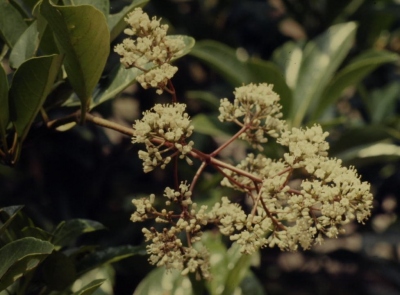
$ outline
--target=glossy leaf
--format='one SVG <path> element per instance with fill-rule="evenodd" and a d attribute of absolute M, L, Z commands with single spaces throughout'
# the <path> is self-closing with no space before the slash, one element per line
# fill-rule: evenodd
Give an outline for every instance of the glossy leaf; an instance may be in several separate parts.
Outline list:
<path fill-rule="evenodd" d="M 28 27 L 23 18 L 16 8 L 7 0 L 0 0 L 0 36 L 11 49 L 15 44 L 19 38 Z"/>
<path fill-rule="evenodd" d="M 101 223 L 95 221 L 84 219 L 72 219 L 74 220 L 64 221 L 58 225 L 53 234 L 54 236 L 52 243 L 57 246 L 65 246 L 75 241 L 76 238 L 85 233 L 106 229 Z"/>
<path fill-rule="evenodd" d="M 32 58 L 24 62 L 17 70 L 14 75 L 10 89 L 9 94 L 10 111 L 11 119 L 18 135 L 19 142 L 22 142 L 28 132 L 30 127 L 43 104 L 52 87 L 61 65 L 62 60 L 62 56 L 58 55 L 51 55 Z"/>
<path fill-rule="evenodd" d="M 102 265 L 116 262 L 135 255 L 145 255 L 146 253 L 145 248 L 141 246 L 122 246 L 118 247 L 111 247 L 103 250 L 99 250 L 92 253 L 88 254 L 79 262 L 78 266 L 78 270 L 80 274 L 101 266 Z"/>
<path fill-rule="evenodd" d="M 93 91 L 100 78 L 109 54 L 110 41 L 108 28 L 104 14 L 92 6 L 87 5 L 75 6 L 60 6 L 52 5 L 48 0 L 44 0 L 41 5 L 40 11 L 47 20 L 55 36 L 60 52 L 65 54 L 64 65 L 70 82 L 81 102 L 82 120 L 83 120 L 86 112 L 90 105 Z"/>
<path fill-rule="evenodd" d="M 125 7 L 119 12 L 115 14 L 109 15 L 108 16 L 107 21 L 110 32 L 110 40 L 112 41 L 126 28 L 127 24 L 125 20 L 124 19 L 127 15 L 128 13 L 132 11 L 137 7 L 142 7 L 147 4 L 150 0 L 133 0 L 133 1 L 130 5 Z"/>
<path fill-rule="evenodd" d="M 64 5 L 69 6 L 85 5 L 89 5 L 93 6 L 100 11 L 107 17 L 109 13 L 110 7 L 109 8 L 110 2 L 110 0 L 63 0 Z"/>
<path fill-rule="evenodd" d="M 78 291 L 73 293 L 72 295 L 90 295 L 94 293 L 103 283 L 106 280 L 104 279 L 97 279 L 86 285 Z"/>
<path fill-rule="evenodd" d="M 320 101 L 316 110 L 312 115 L 312 117 L 315 121 L 327 108 L 338 100 L 344 89 L 352 85 L 356 85 L 358 83 L 370 73 L 382 64 L 393 62 L 397 60 L 399 55 L 384 51 L 371 50 L 361 54 L 335 76 L 333 80 L 328 84 L 323 93 Z"/>
<path fill-rule="evenodd" d="M 146 276 L 139 284 L 132 295 L 153 294 L 162 294 L 177 295 L 182 294 L 189 295 L 193 295 L 192 287 L 190 281 L 187 276 L 182 276 L 179 271 L 172 271 L 166 272 L 163 267 L 156 268 L 148 274 Z"/>
<path fill-rule="evenodd" d="M 9 122 L 9 111 L 8 94 L 8 90 L 9 88 L 8 83 L 7 76 L 4 69 L 0 62 L 0 117 L 0 141 L 3 145 L 3 147 L 6 143 L 6 129 Z"/>
<path fill-rule="evenodd" d="M 323 91 L 338 68 L 348 53 L 354 41 L 357 25 L 353 22 L 331 26 L 327 31 L 314 40 L 308 42 L 304 50 L 302 64 L 300 70 L 296 88 L 293 94 L 293 106 L 291 109 L 290 117 L 293 126 L 300 126 L 307 114 L 312 114 L 315 109 L 318 105 Z"/>
<path fill-rule="evenodd" d="M 142 73 L 141 71 L 135 68 L 125 69 L 122 65 L 118 65 L 110 76 L 108 80 L 96 93 L 92 103 L 91 108 L 92 108 L 108 100 L 113 98 L 121 92 L 127 87 L 135 82 L 136 77 Z M 186 46 L 181 53 L 173 58 L 174 60 L 188 54 L 195 43 L 195 41 L 192 37 L 186 36 L 181 36 Z M 154 67 L 154 64 L 150 63 L 142 67 L 148 70 Z M 69 106 L 73 106 L 75 103 L 73 99 L 68 101 L 65 105 Z M 172 35 L 167 38 L 177 38 L 179 36 Z"/>
<path fill-rule="evenodd" d="M 51 243 L 28 237 L 9 243 L 0 249 L 0 261 L 2 262 L 0 265 L 0 291 L 3 290 L 27 272 L 37 267 L 39 263 L 53 251 L 54 247 Z"/>
<path fill-rule="evenodd" d="M 36 52 L 39 47 L 39 32 L 37 26 L 37 21 L 34 21 L 24 32 L 15 44 L 10 54 L 10 64 L 12 68 L 17 68 L 26 60 L 30 58 L 35 56 Z"/>

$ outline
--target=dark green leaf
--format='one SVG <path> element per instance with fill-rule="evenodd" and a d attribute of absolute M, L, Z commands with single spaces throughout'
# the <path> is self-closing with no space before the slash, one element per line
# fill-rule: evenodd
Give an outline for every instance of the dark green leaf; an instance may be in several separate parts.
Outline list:
<path fill-rule="evenodd" d="M 12 122 L 13 122 L 20 142 L 22 142 L 27 134 L 32 123 L 43 104 L 52 87 L 61 65 L 62 60 L 62 56 L 58 55 L 53 55 L 49 56 L 43 56 L 30 59 L 24 62 L 17 70 L 14 75 L 9 93 L 10 113 Z"/>
<path fill-rule="evenodd" d="M 0 249 L 0 291 L 3 290 L 27 272 L 34 268 L 46 257 L 52 252 L 54 247 L 51 243 L 28 237 L 9 243 Z"/>
<path fill-rule="evenodd" d="M 220 99 L 211 92 L 207 91 L 189 91 L 185 93 L 185 97 L 188 99 L 192 99 L 198 101 L 199 101 L 202 106 L 207 107 L 211 110 L 217 112 L 220 105 Z"/>
<path fill-rule="evenodd" d="M 106 17 L 108 16 L 110 7 L 109 8 L 110 2 L 110 0 L 63 0 L 64 5 L 76 6 L 77 5 L 89 5 L 93 6 L 103 13 Z"/>
<path fill-rule="evenodd" d="M 91 107 L 92 108 L 108 100 L 113 98 L 121 92 L 127 87 L 135 82 L 136 77 L 143 72 L 135 68 L 125 69 L 122 65 L 118 65 L 111 74 L 108 80 L 96 94 L 93 100 Z M 174 56 L 174 60 L 188 54 L 191 49 L 194 45 L 195 41 L 192 37 L 186 36 L 178 36 L 172 35 L 167 38 L 175 38 L 182 37 L 184 42 L 186 46 L 181 54 Z M 148 70 L 152 69 L 154 66 L 154 64 L 150 63 L 142 67 Z M 75 105 L 73 98 L 64 104 L 68 106 L 72 106 Z"/>
<path fill-rule="evenodd" d="M 51 4 L 48 0 L 44 0 L 41 5 L 41 12 L 48 22 L 54 33 L 60 52 L 65 54 L 64 65 L 70 82 L 81 102 L 82 120 L 84 120 L 85 114 L 91 103 L 92 93 L 99 80 L 105 65 L 110 49 L 110 38 L 106 20 L 104 14 L 92 6 L 87 5 L 75 6 L 56 6 Z"/>
<path fill-rule="evenodd" d="M 118 13 L 111 15 L 108 16 L 107 21 L 110 32 L 110 40 L 112 41 L 124 30 L 127 25 L 126 21 L 124 19 L 127 15 L 127 14 L 133 10 L 137 7 L 142 7 L 147 4 L 150 0 L 133 0 L 133 1 L 130 5 L 125 7 Z"/>
<path fill-rule="evenodd" d="M 90 295 L 94 293 L 102 284 L 105 280 L 106 279 L 96 279 L 82 288 L 78 291 L 73 293 L 72 295 Z"/>
<path fill-rule="evenodd" d="M 50 241 L 53 237 L 53 235 L 46 231 L 42 229 L 37 227 L 30 226 L 28 227 L 23 228 L 21 232 L 24 237 L 32 237 L 45 241 Z"/>
<path fill-rule="evenodd" d="M 0 0 L 0 36 L 11 49 L 22 34 L 28 27 L 20 13 L 14 8 L 8 0 Z"/>
<path fill-rule="evenodd" d="M 298 77 L 296 88 L 293 92 L 293 105 L 291 110 L 290 118 L 293 126 L 300 126 L 307 114 L 312 114 L 319 103 L 323 91 L 337 69 L 345 58 L 353 44 L 357 26 L 354 22 L 350 22 L 343 24 L 335 25 L 331 27 L 324 33 L 314 40 L 308 42 L 304 50 L 302 63 Z"/>
<path fill-rule="evenodd" d="M 37 26 L 37 21 L 34 21 L 24 32 L 15 44 L 10 54 L 10 64 L 12 68 L 17 68 L 26 60 L 34 56 L 35 56 L 37 50 L 39 46 L 39 32 Z"/>
<path fill-rule="evenodd" d="M 46 284 L 50 289 L 60 291 L 64 289 L 74 282 L 76 278 L 76 269 L 74 264 L 72 260 L 67 256 L 59 251 L 56 251 L 49 255 L 42 265 L 43 277 Z"/>
<path fill-rule="evenodd" d="M 194 130 L 199 133 L 212 136 L 221 136 L 230 137 L 230 135 L 223 130 L 223 126 L 225 126 L 215 117 L 217 116 L 210 116 L 203 114 L 198 114 L 192 118 L 192 125 L 194 126 Z"/>
<path fill-rule="evenodd" d="M 340 97 L 344 89 L 352 85 L 356 85 L 359 82 L 379 66 L 385 63 L 389 63 L 398 60 L 398 55 L 389 52 L 383 51 L 370 50 L 361 54 L 335 76 L 333 80 L 329 83 L 323 92 L 318 106 L 312 116 L 315 121 L 326 109 L 328 107 L 337 101 Z"/>
<path fill-rule="evenodd" d="M 79 262 L 78 267 L 79 274 L 81 274 L 105 264 L 113 263 L 132 256 L 137 255 L 145 255 L 146 253 L 145 248 L 141 246 L 120 246 L 118 247 L 112 247 L 102 250 L 101 250 L 88 254 Z"/>
<path fill-rule="evenodd" d="M 392 117 L 396 115 L 396 106 L 400 91 L 400 85 L 397 80 L 393 82 L 380 89 L 373 91 L 370 95 L 370 99 L 372 108 L 370 111 L 370 115 L 373 123 L 377 124 L 382 123 L 387 119 Z"/>
<path fill-rule="evenodd" d="M 267 295 L 266 294 L 262 285 L 252 271 L 249 271 L 248 275 L 244 278 L 240 284 L 240 289 L 241 287 L 242 294 L 263 295 Z"/>
<path fill-rule="evenodd" d="M 23 206 L 11 206 L 9 207 L 5 207 L 0 209 L 0 220 L 1 224 L 0 231 L 0 236 L 1 236 L 10 224 L 16 217 L 18 213 L 22 210 Z"/>
<path fill-rule="evenodd" d="M 208 41 L 203 41 L 197 42 L 190 53 L 192 55 L 201 60 L 217 72 L 223 77 L 230 83 L 234 86 L 240 86 L 244 83 L 245 84 L 252 82 L 251 79 L 251 74 L 244 61 L 240 61 L 237 57 L 234 49 L 226 45 L 216 41 L 206 40 Z"/>
<path fill-rule="evenodd" d="M 9 122 L 9 111 L 8 94 L 8 90 L 9 88 L 8 83 L 7 76 L 4 69 L 0 62 L 0 117 L 0 142 L 2 143 L 3 147 L 7 147 L 6 142 L 6 129 Z"/>
<path fill-rule="evenodd" d="M 95 221 L 83 219 L 74 219 L 65 222 L 61 222 L 57 227 L 53 234 L 54 236 L 52 243 L 57 246 L 65 246 L 70 244 L 74 242 L 76 238 L 85 233 L 106 229 L 101 223 Z"/>

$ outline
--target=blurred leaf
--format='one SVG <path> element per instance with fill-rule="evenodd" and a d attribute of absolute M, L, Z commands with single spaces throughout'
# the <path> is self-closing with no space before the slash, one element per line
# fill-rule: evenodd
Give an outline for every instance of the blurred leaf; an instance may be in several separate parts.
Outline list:
<path fill-rule="evenodd" d="M 82 288 L 78 291 L 73 293 L 72 295 L 90 295 L 94 293 L 103 283 L 106 280 L 104 279 L 96 279 L 87 285 Z"/>
<path fill-rule="evenodd" d="M 242 294 L 261 295 L 266 295 L 266 294 L 262 285 L 252 271 L 249 271 L 248 275 L 244 277 L 244 278 L 240 284 L 240 289 L 241 287 Z"/>
<path fill-rule="evenodd" d="M 74 264 L 72 260 L 67 256 L 59 251 L 55 251 L 47 257 L 42 266 L 43 277 L 46 284 L 50 289 L 60 291 L 66 288 L 76 280 L 76 269 Z"/>
<path fill-rule="evenodd" d="M 282 46 L 276 49 L 273 54 L 273 60 L 278 66 L 284 75 L 285 76 L 285 80 L 289 88 L 293 90 L 295 89 L 298 79 L 298 77 L 303 56 L 303 51 L 300 45 L 294 42 L 289 41 Z"/>
<path fill-rule="evenodd" d="M 9 243 L 0 249 L 0 291 L 3 290 L 27 272 L 38 266 L 39 263 L 52 252 L 54 247 L 51 243 L 28 237 Z"/>
<path fill-rule="evenodd" d="M 274 84 L 274 91 L 280 95 L 282 105 L 284 105 L 284 112 L 288 111 L 291 103 L 292 95 L 291 91 L 285 81 L 283 74 L 275 64 L 262 60 L 254 58 L 247 61 L 241 61 L 237 58 L 235 50 L 232 48 L 216 41 L 207 40 L 198 42 L 197 42 L 190 54 L 201 60 L 209 66 L 235 87 L 250 83 L 265 83 Z"/>
<path fill-rule="evenodd" d="M 124 30 L 127 25 L 126 21 L 124 19 L 127 15 L 128 13 L 132 11 L 137 7 L 142 7 L 147 4 L 150 0 L 133 0 L 133 1 L 130 5 L 125 7 L 118 13 L 110 15 L 108 15 L 107 21 L 110 32 L 110 40 L 112 41 Z"/>
<path fill-rule="evenodd" d="M 207 107 L 211 110 L 217 112 L 220 105 L 220 99 L 215 95 L 211 92 L 207 91 L 187 91 L 184 96 L 188 99 L 192 99 L 198 101 L 203 105 L 201 106 Z"/>
<path fill-rule="evenodd" d="M 37 50 L 39 46 L 39 32 L 37 26 L 37 21 L 33 21 L 31 25 L 27 28 L 15 44 L 10 54 L 10 66 L 15 69 L 19 67 L 24 61 L 34 56 L 35 56 Z"/>
<path fill-rule="evenodd" d="M 392 138 L 396 139 L 400 139 L 400 132 L 395 129 L 386 126 L 380 125 L 366 125 L 368 126 L 356 127 L 347 130 L 343 132 L 339 139 L 331 143 L 330 154 L 332 155 L 339 156 L 340 153 L 345 152 L 352 149 L 352 148 L 369 144 L 373 144 L 385 140 Z"/>
<path fill-rule="evenodd" d="M 68 76 L 69 81 L 77 94 L 81 102 L 81 112 L 82 120 L 84 120 L 85 114 L 90 105 L 93 91 L 100 78 L 109 54 L 110 46 L 110 42 L 109 33 L 104 14 L 92 6 L 87 5 L 75 6 L 56 6 L 51 4 L 48 0 L 44 0 L 41 5 L 41 12 L 47 20 L 54 33 L 60 52 L 65 54 L 64 66 Z"/>
<path fill-rule="evenodd" d="M 320 102 L 320 98 L 323 91 L 333 75 L 344 59 L 347 55 L 350 49 L 353 44 L 357 26 L 354 22 L 350 22 L 343 24 L 335 25 L 331 27 L 324 33 L 314 40 L 308 42 L 304 50 L 302 63 L 296 87 L 293 93 L 293 104 L 291 111 L 290 117 L 293 126 L 300 126 L 307 114 L 312 114 Z"/>
<path fill-rule="evenodd" d="M 209 40 L 197 42 L 190 53 L 192 55 L 203 61 L 205 63 L 218 73 L 230 83 L 235 87 L 252 82 L 250 72 L 246 65 L 246 62 L 240 61 L 237 57 L 234 49 L 222 43 L 215 41 Z"/>
<path fill-rule="evenodd" d="M 60 247 L 66 246 L 74 242 L 76 238 L 85 233 L 106 229 L 101 223 L 95 221 L 84 219 L 73 219 L 71 220 L 62 222 L 58 225 L 53 234 L 54 236 L 52 243 L 57 246 L 62 246 Z"/>
<path fill-rule="evenodd" d="M 69 6 L 88 5 L 90 5 L 94 7 L 100 11 L 107 17 L 109 14 L 110 6 L 109 8 L 110 2 L 110 0 L 63 0 L 64 5 Z"/>
<path fill-rule="evenodd" d="M 0 112 L 0 141 L 2 144 L 4 149 L 7 145 L 6 144 L 6 129 L 9 122 L 9 113 L 8 92 L 9 87 L 8 83 L 7 76 L 3 67 L 1 63 L 0 64 L 0 107 L 1 105 Z"/>
<path fill-rule="evenodd" d="M 95 94 L 91 108 L 93 108 L 98 105 L 108 100 L 113 98 L 121 92 L 127 87 L 135 82 L 136 77 L 143 72 L 135 68 L 125 69 L 122 65 L 118 65 L 110 75 L 107 82 L 102 85 L 100 89 Z M 181 54 L 173 58 L 174 60 L 183 56 L 187 54 L 195 44 L 195 40 L 191 37 L 187 36 L 176 36 L 172 35 L 166 37 L 173 39 L 173 38 L 182 37 L 184 42 L 186 46 Z M 72 98 L 63 105 L 72 106 L 76 105 L 76 103 Z M 153 68 L 155 64 L 149 63 L 142 67 L 148 70 Z"/>
<path fill-rule="evenodd" d="M 383 51 L 370 50 L 363 53 L 358 56 L 348 65 L 337 74 L 324 90 L 319 103 L 312 115 L 312 119 L 317 120 L 322 113 L 326 110 L 326 108 L 335 103 L 340 97 L 343 91 L 348 87 L 352 85 L 356 85 L 358 83 L 379 66 L 385 63 L 389 63 L 398 60 L 398 55 L 389 52 Z M 375 108 L 372 113 L 375 113 Z"/>
<path fill-rule="evenodd" d="M 24 206 L 12 206 L 8 207 L 4 207 L 0 209 L 0 220 L 1 224 L 0 231 L 0 236 L 1 236 L 10 224 L 16 217 L 17 215 Z"/>
<path fill-rule="evenodd" d="M 210 269 L 213 280 L 207 282 L 206 285 L 211 295 L 223 294 L 225 295 L 236 294 L 236 290 L 239 286 L 245 277 L 249 275 L 249 269 L 253 256 L 240 253 L 240 248 L 235 242 L 227 251 L 225 246 L 221 240 L 221 235 L 208 231 L 203 234 L 202 241 L 209 251 L 210 253 L 211 269 Z M 252 293 L 241 293 L 244 294 L 254 294 Z"/>
<path fill-rule="evenodd" d="M 222 128 L 223 124 L 214 116 L 202 114 L 198 114 L 192 118 L 192 125 L 194 126 L 194 130 L 199 133 L 212 136 L 221 136 L 230 137 L 229 133 L 224 132 Z"/>
<path fill-rule="evenodd" d="M 145 255 L 146 253 L 145 247 L 141 246 L 120 246 L 118 247 L 111 247 L 103 250 L 99 250 L 92 253 L 86 255 L 79 263 L 77 267 L 79 274 L 81 274 L 88 271 L 101 266 L 102 265 L 116 262 L 135 255 Z"/>
<path fill-rule="evenodd" d="M 13 48 L 15 44 L 19 38 L 28 27 L 25 22 L 23 18 L 16 8 L 14 8 L 12 4 L 7 0 L 0 0 L 0 36 L 10 48 Z"/>
<path fill-rule="evenodd" d="M 23 141 L 28 132 L 31 125 L 49 93 L 60 68 L 62 59 L 62 56 L 58 55 L 51 55 L 32 58 L 24 62 L 16 71 L 13 78 L 9 93 L 10 113 L 11 119 L 14 124 L 20 144 Z"/>
<path fill-rule="evenodd" d="M 134 291 L 133 295 L 154 294 L 159 294 L 178 295 L 182 294 L 189 295 L 193 295 L 192 287 L 190 281 L 187 276 L 182 276 L 179 271 L 174 270 L 166 272 L 164 267 L 158 267 L 153 270 L 142 280 Z"/>
<path fill-rule="evenodd" d="M 400 90 L 400 83 L 397 81 L 393 81 L 393 82 L 379 89 L 374 90 L 370 95 L 371 106 L 370 113 L 371 118 L 373 123 L 377 124 L 382 123 L 387 119 L 396 115 L 396 105 L 399 98 Z"/>

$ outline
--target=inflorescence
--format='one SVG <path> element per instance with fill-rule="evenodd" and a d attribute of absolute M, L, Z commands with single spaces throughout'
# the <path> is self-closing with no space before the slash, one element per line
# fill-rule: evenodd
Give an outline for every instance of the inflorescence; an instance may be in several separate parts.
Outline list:
<path fill-rule="evenodd" d="M 363 223 L 370 215 L 373 200 L 369 184 L 361 180 L 354 167 L 344 167 L 340 160 L 328 157 L 329 144 L 326 140 L 328 135 L 318 124 L 305 128 L 289 128 L 282 117 L 279 95 L 273 91 L 273 85 L 263 83 L 246 85 L 235 89 L 233 102 L 225 98 L 220 101 L 220 121 L 235 122 L 241 129 L 234 138 L 245 140 L 260 152 L 269 138 L 274 138 L 286 151 L 280 160 L 269 159 L 266 155 L 249 153 L 239 164 L 233 166 L 212 160 L 215 154 L 206 155 L 193 148 L 193 141 L 185 141 L 194 133 L 190 118 L 185 111 L 186 105 L 181 103 L 157 104 L 150 110 L 143 113 L 143 117 L 133 125 L 134 133 L 132 143 L 144 143 L 146 150 L 139 151 L 139 158 L 143 160 L 144 172 L 148 172 L 159 166 L 164 169 L 173 157 L 185 158 L 192 165 L 191 157 L 196 158 L 209 165 L 213 166 L 225 176 L 220 184 L 242 192 L 251 200 L 249 208 L 243 208 L 225 196 L 211 207 L 197 205 L 193 200 L 193 186 L 184 181 L 174 188 L 167 187 L 164 191 L 164 205 L 160 207 L 155 195 L 132 200 L 136 208 L 131 218 L 134 223 L 152 219 L 165 226 L 159 231 L 152 227 L 142 229 L 146 240 L 151 243 L 147 246 L 150 263 L 170 269 L 178 269 L 184 274 L 191 272 L 200 272 L 204 278 L 209 278 L 209 262 L 207 249 L 194 245 L 200 243 L 202 232 L 205 226 L 215 225 L 221 233 L 240 245 L 241 252 L 251 254 L 263 247 L 278 247 L 283 250 L 308 249 L 314 245 L 322 243 L 325 238 L 335 238 L 344 231 L 343 226 L 354 220 Z M 137 39 L 128 38 L 114 49 L 122 56 L 121 61 L 127 68 L 132 67 L 142 68 L 149 61 L 159 66 L 153 70 L 144 72 L 137 81 L 145 88 L 155 87 L 163 91 L 176 70 L 171 70 L 170 62 L 175 53 L 183 49 L 180 39 L 168 39 L 166 35 L 167 26 L 155 18 L 151 19 L 138 8 L 126 18 L 131 27 L 124 32 Z"/>

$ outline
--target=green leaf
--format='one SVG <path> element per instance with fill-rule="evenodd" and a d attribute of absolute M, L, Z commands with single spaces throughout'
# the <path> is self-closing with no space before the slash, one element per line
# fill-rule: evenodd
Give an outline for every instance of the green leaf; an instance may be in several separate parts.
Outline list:
<path fill-rule="evenodd" d="M 124 30 L 127 25 L 126 21 L 124 19 L 127 15 L 128 13 L 132 11 L 137 7 L 142 7 L 147 4 L 150 0 L 134 0 L 130 5 L 125 7 L 118 13 L 111 15 L 108 16 L 107 21 L 110 32 L 110 40 L 112 41 Z"/>
<path fill-rule="evenodd" d="M 46 231 L 38 227 L 30 226 L 23 228 L 21 232 L 24 237 L 32 237 L 45 241 L 50 241 L 53 237 L 53 235 Z"/>
<path fill-rule="evenodd" d="M 266 295 L 266 294 L 262 285 L 252 271 L 249 271 L 248 275 L 241 281 L 240 286 L 242 293 L 243 294 L 262 295 Z"/>
<path fill-rule="evenodd" d="M 113 98 L 121 92 L 127 87 L 135 82 L 136 77 L 143 72 L 135 68 L 125 69 L 122 65 L 118 65 L 111 74 L 106 83 L 99 89 L 94 98 L 91 107 L 92 108 L 108 100 Z M 185 47 L 181 53 L 173 58 L 173 61 L 189 53 L 191 49 L 194 45 L 195 41 L 192 37 L 186 36 L 171 35 L 166 38 L 175 38 L 182 37 L 185 44 Z M 144 65 L 143 68 L 147 70 L 154 68 L 154 64 L 150 63 Z M 72 99 L 67 102 L 63 105 L 72 106 L 76 103 Z"/>
<path fill-rule="evenodd" d="M 104 279 L 97 279 L 86 285 L 78 291 L 73 293 L 72 295 L 90 295 L 94 293 L 103 283 L 106 280 Z"/>
<path fill-rule="evenodd" d="M 21 144 L 27 134 L 31 125 L 43 104 L 52 87 L 61 65 L 62 59 L 62 55 L 51 55 L 32 58 L 24 62 L 17 70 L 14 75 L 9 93 L 10 112 L 11 118 L 17 132 L 19 141 Z"/>
<path fill-rule="evenodd" d="M 160 294 L 177 295 L 182 294 L 189 295 L 193 295 L 192 287 L 190 281 L 187 276 L 182 276 L 179 271 L 174 270 L 166 272 L 165 268 L 161 267 L 156 268 L 148 274 L 146 276 L 140 283 L 135 290 L 133 295 L 154 294 Z"/>
<path fill-rule="evenodd" d="M 216 41 L 206 40 L 204 41 L 197 42 L 190 53 L 190 54 L 201 60 L 217 72 L 231 84 L 234 86 L 240 86 L 244 83 L 245 84 L 252 82 L 250 72 L 245 63 L 247 62 L 241 61 L 237 58 L 236 53 L 234 49 L 222 43 Z"/>
<path fill-rule="evenodd" d="M 59 6 L 53 5 L 47 0 L 43 0 L 40 10 L 43 15 L 47 20 L 54 33 L 60 52 L 65 54 L 64 65 L 70 82 L 81 102 L 82 120 L 84 120 L 85 114 L 90 105 L 93 91 L 100 78 L 109 54 L 110 46 L 110 37 L 106 21 L 104 14 L 92 6 L 87 5 L 75 6 Z"/>
<path fill-rule="evenodd" d="M 66 288 L 75 281 L 77 275 L 75 266 L 72 260 L 67 256 L 59 251 L 55 251 L 47 257 L 42 266 L 43 277 L 46 284 L 50 289 L 60 291 Z"/>
<path fill-rule="evenodd" d="M 6 73 L 0 62 L 0 118 L 0 141 L 5 149 L 7 147 L 6 138 L 6 132 L 7 126 L 9 123 L 9 112 L 8 93 L 8 89 L 9 89 L 7 77 Z"/>
<path fill-rule="evenodd" d="M 8 0 L 0 0 L 0 36 L 11 49 L 19 38 L 28 27 L 25 22 L 18 10 L 14 8 Z"/>
<path fill-rule="evenodd" d="M 108 0 L 63 0 L 64 5 L 76 6 L 77 5 L 89 5 L 93 6 L 103 13 L 106 17 L 109 15 L 109 11 L 110 9 L 109 4 L 110 6 L 110 1 Z"/>
<path fill-rule="evenodd" d="M 201 103 L 203 107 L 204 106 L 207 107 L 211 110 L 217 112 L 220 105 L 220 99 L 210 91 L 187 91 L 184 96 L 188 99 L 192 99 L 197 101 Z"/>
<path fill-rule="evenodd" d="M 145 255 L 146 253 L 145 248 L 141 246 L 121 246 L 117 247 L 112 247 L 102 250 L 97 251 L 86 255 L 79 263 L 77 267 L 79 274 L 81 274 L 88 271 L 101 266 L 102 265 L 116 262 L 135 255 Z"/>
<path fill-rule="evenodd" d="M 0 231 L 0 236 L 3 234 L 12 221 L 16 218 L 18 213 L 21 211 L 24 206 L 11 206 L 9 207 L 5 207 L 0 209 L 0 220 L 1 224 Z"/>
<path fill-rule="evenodd" d="M 281 99 L 281 103 L 284 107 L 283 111 L 288 112 L 292 98 L 292 93 L 285 81 L 283 74 L 275 64 L 262 60 L 254 58 L 244 61 L 239 60 L 234 49 L 217 41 L 205 40 L 196 43 L 190 54 L 201 60 L 218 73 L 231 84 L 236 87 L 250 83 L 265 83 L 274 84 L 274 91 L 280 95 Z"/>
<path fill-rule="evenodd" d="M 85 233 L 106 229 L 101 223 L 95 221 L 84 219 L 72 219 L 74 220 L 64 221 L 58 225 L 53 234 L 54 236 L 52 243 L 57 246 L 62 246 L 60 247 L 66 246 L 74 242 L 76 238 Z"/>
<path fill-rule="evenodd" d="M 194 126 L 194 130 L 199 133 L 212 136 L 221 136 L 230 137 L 230 134 L 226 133 L 223 129 L 224 125 L 215 117 L 217 116 L 213 116 L 202 114 L 198 114 L 192 118 L 192 125 Z"/>
<path fill-rule="evenodd" d="M 324 33 L 314 40 L 308 42 L 304 50 L 304 54 L 296 87 L 293 93 L 293 106 L 291 109 L 290 118 L 293 126 L 300 126 L 307 114 L 312 114 L 320 102 L 321 95 L 334 73 L 347 55 L 354 41 L 357 25 L 353 22 L 343 24 L 335 25 L 331 27 Z"/>
<path fill-rule="evenodd" d="M 35 56 L 36 52 L 39 47 L 39 32 L 37 26 L 37 21 L 35 20 L 24 32 L 15 44 L 10 54 L 10 64 L 12 68 L 17 68 L 26 60 L 34 56 Z"/>
<path fill-rule="evenodd" d="M 370 111 L 370 115 L 373 123 L 377 124 L 382 123 L 387 119 L 396 116 L 396 105 L 397 101 L 400 91 L 400 85 L 397 80 L 379 89 L 373 91 L 370 95 L 370 99 L 372 108 Z"/>
<path fill-rule="evenodd" d="M 336 102 L 340 97 L 342 93 L 347 87 L 357 84 L 370 73 L 378 67 L 383 64 L 397 61 L 399 58 L 397 54 L 384 51 L 370 50 L 361 54 L 337 74 L 334 78 L 327 86 L 323 92 L 320 102 L 316 110 L 312 115 L 312 119 L 317 120 L 329 106 Z"/>
<path fill-rule="evenodd" d="M 28 237 L 9 243 L 0 249 L 0 291 L 3 290 L 26 273 L 38 266 L 38 264 L 52 252 L 54 247 L 51 243 Z"/>

